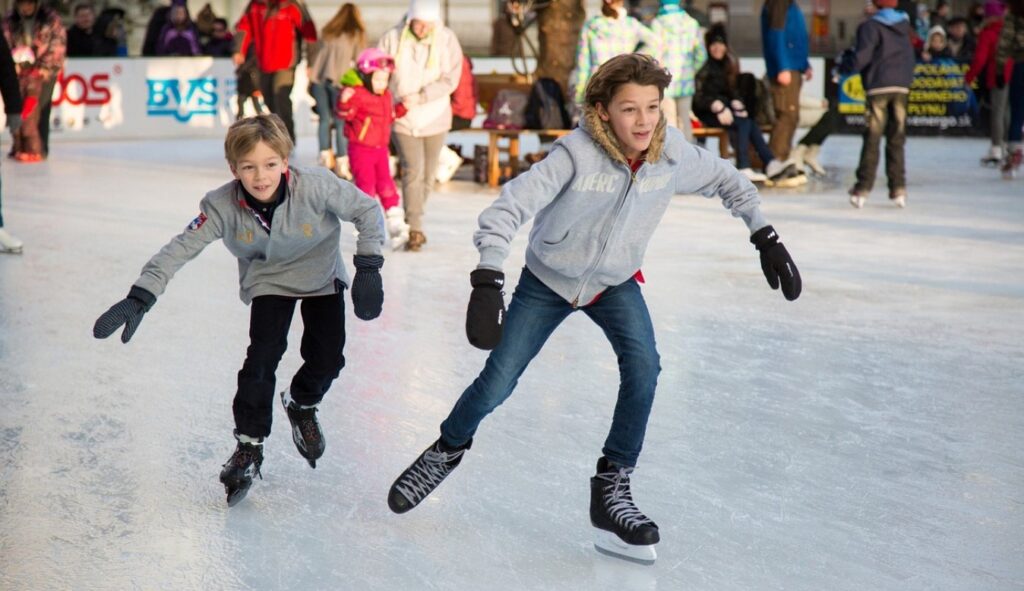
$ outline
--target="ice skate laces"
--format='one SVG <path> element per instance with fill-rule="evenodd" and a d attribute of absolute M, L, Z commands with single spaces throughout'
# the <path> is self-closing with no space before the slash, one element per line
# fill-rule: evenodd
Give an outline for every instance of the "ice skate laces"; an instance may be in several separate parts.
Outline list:
<path fill-rule="evenodd" d="M 313 407 L 309 408 L 296 408 L 289 405 L 288 413 L 297 424 L 304 441 L 308 444 L 315 446 L 319 444 L 320 436 L 316 419 L 317 408 Z"/>
<path fill-rule="evenodd" d="M 634 530 L 644 525 L 653 525 L 653 521 L 644 515 L 636 506 L 631 496 L 630 483 L 630 475 L 631 469 L 624 467 L 620 467 L 616 470 L 597 474 L 597 478 L 607 482 L 602 493 L 603 501 L 610 517 L 618 524 L 629 529 Z"/>
<path fill-rule="evenodd" d="M 451 471 L 453 466 L 464 453 L 465 449 L 449 452 L 438 451 L 437 445 L 425 451 L 423 456 L 410 468 L 396 488 L 411 502 L 417 503 L 437 487 Z"/>
<path fill-rule="evenodd" d="M 224 466 L 244 469 L 248 472 L 248 467 L 252 465 L 253 476 L 258 476 L 262 479 L 260 469 L 262 461 L 262 451 L 258 445 L 239 443 L 235 451 Z"/>

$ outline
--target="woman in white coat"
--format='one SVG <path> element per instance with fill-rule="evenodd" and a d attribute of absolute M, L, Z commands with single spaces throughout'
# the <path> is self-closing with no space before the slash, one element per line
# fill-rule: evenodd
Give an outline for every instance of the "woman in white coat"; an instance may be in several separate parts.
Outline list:
<path fill-rule="evenodd" d="M 409 109 L 405 116 L 396 120 L 394 131 L 402 166 L 402 184 L 406 221 L 411 226 L 406 250 L 419 251 L 426 242 L 422 219 L 429 192 L 433 185 L 444 140 L 452 124 L 450 96 L 458 85 L 462 66 L 462 49 L 454 33 L 442 24 L 440 0 L 412 0 L 406 17 L 395 27 L 385 32 L 377 46 L 394 58 L 396 66 L 390 82 L 392 94 Z"/>

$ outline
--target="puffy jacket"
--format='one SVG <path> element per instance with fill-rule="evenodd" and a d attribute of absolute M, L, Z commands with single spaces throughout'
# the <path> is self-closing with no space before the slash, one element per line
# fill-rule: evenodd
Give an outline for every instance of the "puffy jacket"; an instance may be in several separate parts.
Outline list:
<path fill-rule="evenodd" d="M 453 114 L 464 119 L 472 120 L 476 115 L 478 99 L 478 92 L 476 80 L 472 73 L 472 62 L 468 56 L 464 56 L 463 61 L 463 65 L 458 86 L 451 96 L 451 106 Z"/>
<path fill-rule="evenodd" d="M 1015 15 L 1011 12 L 1008 12 L 1004 20 L 1004 26 L 999 38 L 996 57 L 997 63 L 1001 63 L 1007 60 L 1012 60 L 1016 62 L 1020 62 L 1024 61 L 1024 16 Z"/>
<path fill-rule="evenodd" d="M 620 18 L 613 18 L 597 14 L 586 21 L 580 34 L 577 48 L 576 63 L 577 74 L 575 92 L 575 102 L 582 104 L 587 83 L 594 72 L 603 63 L 614 56 L 624 53 L 633 53 L 642 43 L 644 52 L 657 58 L 662 54 L 661 38 L 636 19 L 628 15 Z"/>
<path fill-rule="evenodd" d="M 840 71 L 845 74 L 861 73 L 863 87 L 868 95 L 892 92 L 908 92 L 912 83 L 916 62 L 913 47 L 910 40 L 911 28 L 907 14 L 891 9 L 883 9 L 871 18 L 860 24 L 857 30 L 855 45 L 841 56 L 839 66 Z"/>
<path fill-rule="evenodd" d="M 406 19 L 398 25 L 386 32 L 377 44 L 380 49 L 394 57 L 396 68 L 391 78 L 390 89 L 397 100 L 401 101 L 404 97 L 415 94 L 419 95 L 420 103 L 412 107 L 405 116 L 396 121 L 394 132 L 415 137 L 431 136 L 450 131 L 452 124 L 451 95 L 457 87 L 460 79 L 463 65 L 461 44 L 451 30 L 438 23 L 430 35 L 423 39 L 417 39 L 410 30 Z"/>
<path fill-rule="evenodd" d="M 651 25 L 652 32 L 662 40 L 663 45 L 659 61 L 672 75 L 672 80 L 664 95 L 672 98 L 692 96 L 695 91 L 695 76 L 707 59 L 707 54 L 700 34 L 698 22 L 681 8 L 674 5 L 667 5 L 677 9 L 656 16 Z"/>
<path fill-rule="evenodd" d="M 991 89 L 996 87 L 998 70 L 996 56 L 996 50 L 1004 22 L 1003 19 L 988 23 L 980 32 L 976 51 L 969 70 L 965 76 L 965 83 L 970 84 L 984 72 L 983 84 L 985 88 Z M 1003 73 L 1003 86 L 1009 83 L 1013 67 L 1013 60 L 1006 60 Z"/>
<path fill-rule="evenodd" d="M 349 88 L 355 91 L 347 101 L 342 101 L 340 95 L 337 107 L 337 115 L 345 121 L 344 128 L 345 137 L 351 142 L 374 148 L 387 147 L 390 141 L 392 126 L 395 120 L 405 115 L 406 109 L 403 104 L 394 105 L 393 96 L 389 90 L 380 95 L 375 94 L 361 84 L 358 86 L 347 86 L 342 92 L 343 96 Z"/>
<path fill-rule="evenodd" d="M 697 74 L 696 81 L 696 92 L 693 98 L 692 111 L 706 126 L 715 127 L 722 127 L 716 116 L 711 109 L 711 105 L 717 100 L 728 106 L 733 101 L 741 98 L 736 88 L 729 84 L 728 73 L 727 71 L 729 56 L 721 60 L 709 59 Z"/>
<path fill-rule="evenodd" d="M 300 32 L 304 41 L 313 42 L 317 41 L 317 33 L 312 21 L 308 19 L 298 5 L 288 0 L 269 0 L 270 4 L 264 0 L 254 0 L 235 26 L 240 36 L 239 54 L 246 55 L 251 44 L 255 44 L 255 53 L 260 70 L 264 72 L 274 72 L 294 67 L 300 58 L 296 54 L 296 31 Z"/>
<path fill-rule="evenodd" d="M 789 70 L 803 72 L 809 69 L 809 39 L 805 20 L 799 7 L 795 1 L 789 0 L 778 0 L 791 2 L 787 10 L 784 28 L 772 28 L 770 21 L 767 1 L 761 12 L 761 25 L 763 52 L 766 64 L 766 70 L 769 78 L 774 79 L 782 71 Z"/>
<path fill-rule="evenodd" d="M 52 78 L 62 69 L 66 55 L 66 31 L 57 12 L 40 4 L 34 15 L 30 18 L 34 20 L 32 38 L 26 39 L 21 35 L 23 19 L 15 8 L 3 20 L 3 33 L 13 52 L 20 47 L 26 47 L 32 50 L 34 61 L 30 67 L 21 69 L 20 75 L 24 76 L 35 70 L 45 70 Z"/>

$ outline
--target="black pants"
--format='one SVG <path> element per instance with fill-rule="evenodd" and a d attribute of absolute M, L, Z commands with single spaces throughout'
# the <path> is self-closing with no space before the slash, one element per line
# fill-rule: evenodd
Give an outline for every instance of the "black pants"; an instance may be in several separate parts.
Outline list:
<path fill-rule="evenodd" d="M 290 96 L 294 85 L 295 69 L 291 68 L 272 72 L 261 72 L 259 76 L 259 82 L 264 101 L 270 112 L 279 116 L 283 121 L 293 142 L 296 138 L 294 129 L 292 100 Z"/>
<path fill-rule="evenodd" d="M 250 343 L 245 361 L 238 375 L 238 387 L 233 404 L 234 418 L 238 432 L 252 437 L 265 437 L 270 434 L 275 398 L 275 371 L 287 347 L 287 338 L 297 299 L 278 296 L 261 296 L 253 299 L 251 305 L 250 328 Z M 345 340 L 343 287 L 336 294 L 302 299 L 300 306 L 304 329 L 301 344 L 300 353 L 304 362 L 291 382 L 291 396 L 298 405 L 318 404 L 344 365 L 343 351 Z"/>

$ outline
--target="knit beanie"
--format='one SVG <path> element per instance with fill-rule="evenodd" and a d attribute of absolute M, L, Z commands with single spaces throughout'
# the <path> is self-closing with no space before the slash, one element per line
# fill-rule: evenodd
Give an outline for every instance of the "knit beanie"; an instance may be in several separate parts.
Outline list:
<path fill-rule="evenodd" d="M 889 8 L 896 8 L 898 4 L 898 0 L 874 0 L 874 4 L 880 9 Z"/>
<path fill-rule="evenodd" d="M 441 15 L 441 6 L 439 0 L 411 0 L 408 12 L 408 20 L 417 20 L 431 22 L 439 22 L 442 20 Z"/>
<path fill-rule="evenodd" d="M 984 5 L 984 17 L 997 17 L 1005 15 L 1006 6 L 1001 0 L 988 0 Z"/>

